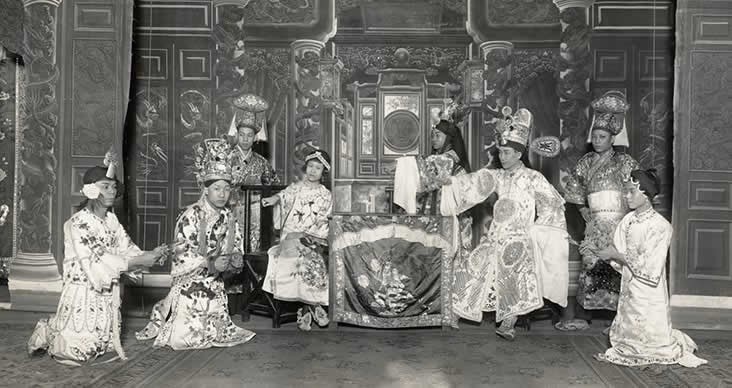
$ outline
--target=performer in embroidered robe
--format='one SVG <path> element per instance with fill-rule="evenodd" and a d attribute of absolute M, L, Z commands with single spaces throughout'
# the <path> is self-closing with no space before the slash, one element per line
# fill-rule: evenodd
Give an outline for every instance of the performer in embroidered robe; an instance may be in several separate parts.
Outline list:
<path fill-rule="evenodd" d="M 171 272 L 172 282 L 169 294 L 154 306 L 149 324 L 135 335 L 139 341 L 155 338 L 154 347 L 170 346 L 174 350 L 199 349 L 214 347 L 229 347 L 248 342 L 256 334 L 233 324 L 228 313 L 228 301 L 223 279 L 227 274 L 240 272 L 243 266 L 241 232 L 232 212 L 227 206 L 231 190 L 230 148 L 224 139 L 209 139 L 195 148 L 196 155 L 197 180 L 205 187 L 199 201 L 187 207 L 176 221 L 175 236 L 177 254 L 173 259 Z"/>
<path fill-rule="evenodd" d="M 697 346 L 689 336 L 678 330 L 672 328 L 667 284 L 666 259 L 672 235 L 672 228 L 668 221 L 653 209 L 651 202 L 660 189 L 659 182 L 654 171 L 634 170 L 626 184 L 625 198 L 632 211 L 621 220 L 614 232 L 613 244 L 598 253 L 601 260 L 609 262 L 613 269 L 623 274 L 617 312 L 609 333 L 611 348 L 595 356 L 599 360 L 630 366 L 653 364 L 679 364 L 686 367 L 695 367 L 708 362 L 692 354 L 697 350 Z"/>
<path fill-rule="evenodd" d="M 114 163 L 108 160 L 109 167 L 91 167 L 84 175 L 82 192 L 87 198 L 64 225 L 64 245 L 63 286 L 56 314 L 39 321 L 28 343 L 29 355 L 44 349 L 59 363 L 76 366 L 90 362 L 110 351 L 114 350 L 119 358 L 126 359 L 120 340 L 121 319 L 120 314 L 120 276 L 128 271 L 151 266 L 167 253 L 167 248 L 163 246 L 149 252 L 143 252 L 131 240 L 112 211 L 117 192 L 117 182 L 114 176 Z M 118 358 L 114 357 L 104 362 Z"/>
<path fill-rule="evenodd" d="M 456 314 L 466 319 L 481 322 L 483 311 L 496 311 L 496 322 L 502 322 L 496 333 L 504 339 L 512 340 L 515 335 L 514 325 L 519 316 L 544 306 L 544 298 L 566 307 L 568 287 L 568 243 L 564 213 L 564 200 L 542 174 L 525 166 L 521 159 L 523 153 L 528 152 L 527 144 L 532 120 L 531 112 L 521 108 L 517 114 L 502 121 L 499 136 L 499 153 L 502 169 L 482 169 L 474 173 L 450 178 L 450 183 L 442 187 L 442 214 L 457 214 L 484 200 L 495 191 L 499 197 L 494 207 L 493 221 L 486 236 L 465 261 L 456 262 L 454 270 L 455 279 L 453 305 Z"/>
<path fill-rule="evenodd" d="M 276 206 L 273 211 L 275 227 L 281 230 L 281 242 L 268 250 L 269 260 L 263 290 L 272 294 L 276 299 L 288 301 L 297 301 L 305 303 L 306 307 L 298 310 L 298 327 L 302 330 L 310 330 L 313 318 L 320 327 L 328 324 L 327 314 L 322 306 L 328 305 L 328 280 L 327 259 L 323 253 L 328 237 L 328 218 L 332 210 L 332 194 L 323 184 L 324 173 L 330 170 L 330 157 L 325 151 L 317 150 L 306 156 L 304 169 L 305 175 L 303 181 L 290 184 L 286 189 L 275 195 L 262 200 L 262 206 Z"/>
<path fill-rule="evenodd" d="M 624 116 L 628 106 L 624 94 L 612 90 L 591 103 L 595 113 L 588 141 L 591 141 L 594 151 L 588 153 L 579 160 L 566 185 L 565 200 L 580 206 L 580 211 L 586 221 L 585 236 L 579 247 L 583 263 L 576 300 L 579 306 L 578 316 L 582 317 L 588 313 L 582 310 L 616 309 L 620 286 L 620 275 L 605 262 L 599 259 L 597 253 L 607 247 L 611 242 L 611 236 L 617 224 L 629 210 L 622 198 L 622 180 L 633 170 L 639 168 L 638 164 L 631 156 L 613 151 L 613 145 L 628 146 Z M 565 312 L 565 319 L 556 324 L 556 328 L 562 330 L 581 330 L 589 327 L 584 319 L 574 319 L 574 303 Z"/>

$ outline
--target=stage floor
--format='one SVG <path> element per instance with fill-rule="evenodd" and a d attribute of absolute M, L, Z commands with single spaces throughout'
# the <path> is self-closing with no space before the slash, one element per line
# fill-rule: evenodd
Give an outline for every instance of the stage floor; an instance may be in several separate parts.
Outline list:
<path fill-rule="evenodd" d="M 243 323 L 236 317 L 234 322 L 259 333 L 251 342 L 236 347 L 176 352 L 169 349 L 152 349 L 149 342 L 140 342 L 134 339 L 134 331 L 142 327 L 144 319 L 127 319 L 123 344 L 130 360 L 77 368 L 63 366 L 46 357 L 27 359 L 25 344 L 36 321 L 45 314 L 6 311 L 0 311 L 0 365 L 3 371 L 0 386 L 86 386 L 103 387 L 126 386 L 177 387 L 338 387 L 345 386 L 368 387 L 472 387 L 476 386 L 535 387 L 719 387 L 732 385 L 732 332 L 687 331 L 700 345 L 700 356 L 709 360 L 709 365 L 694 369 L 675 367 L 625 368 L 595 361 L 591 356 L 605 348 L 607 339 L 601 333 L 605 323 L 598 321 L 590 331 L 568 334 L 555 331 L 547 321 L 535 322 L 529 332 L 520 329 L 516 340 L 510 343 L 497 338 L 493 332 L 493 324 L 463 325 L 462 330 L 420 329 L 382 330 L 340 326 L 338 330 L 316 329 L 307 333 L 299 332 L 293 322 L 275 330 L 267 318 L 255 316 L 249 323 Z"/>

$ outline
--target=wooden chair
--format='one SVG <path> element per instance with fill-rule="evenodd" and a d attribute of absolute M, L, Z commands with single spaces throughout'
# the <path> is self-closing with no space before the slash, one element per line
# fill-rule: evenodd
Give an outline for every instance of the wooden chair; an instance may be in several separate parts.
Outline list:
<path fill-rule="evenodd" d="M 249 238 L 250 220 L 251 213 L 247 211 L 247 217 L 244 228 L 244 251 L 244 266 L 240 279 L 243 283 L 243 292 L 240 301 L 231 306 L 234 311 L 239 310 L 243 321 L 248 321 L 252 313 L 265 315 L 272 317 L 272 328 L 279 328 L 282 323 L 296 320 L 296 311 L 291 311 L 294 303 L 279 301 L 262 289 L 268 264 L 268 255 L 267 250 L 277 242 L 277 232 L 274 227 L 272 215 L 272 207 L 261 208 L 260 215 L 260 240 L 257 251 L 252 251 Z M 271 186 L 247 185 L 241 187 L 243 197 L 246 203 L 251 203 L 252 194 L 260 193 L 262 198 L 270 196 L 282 190 L 287 186 Z"/>

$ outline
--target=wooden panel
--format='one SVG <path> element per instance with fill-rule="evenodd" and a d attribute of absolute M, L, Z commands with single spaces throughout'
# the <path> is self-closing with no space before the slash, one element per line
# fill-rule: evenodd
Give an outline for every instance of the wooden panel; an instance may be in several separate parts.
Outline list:
<path fill-rule="evenodd" d="M 169 201 L 168 194 L 168 187 L 163 187 L 139 186 L 137 188 L 136 203 L 136 207 L 143 209 L 167 209 Z"/>
<path fill-rule="evenodd" d="M 673 60 L 670 55 L 671 53 L 642 50 L 639 53 L 638 76 L 641 81 L 668 80 L 673 73 L 672 66 Z"/>
<path fill-rule="evenodd" d="M 672 30 L 674 15 L 673 5 L 671 1 L 666 0 L 664 1 L 631 1 L 619 2 L 608 4 L 597 4 L 593 7 L 592 14 L 592 21 L 593 29 L 600 31 L 609 30 Z"/>
<path fill-rule="evenodd" d="M 137 79 L 152 80 L 168 80 L 168 50 L 158 48 L 150 49 L 146 48 L 144 49 L 136 49 L 133 57 L 134 59 L 134 72 Z"/>
<path fill-rule="evenodd" d="M 732 202 L 730 202 L 730 182 L 691 181 L 689 184 L 689 207 L 693 209 L 695 208 L 704 209 L 713 209 L 732 210 Z"/>
<path fill-rule="evenodd" d="M 144 213 L 140 213 L 137 218 L 136 223 L 136 227 L 138 232 L 138 236 L 135 240 L 142 250 L 150 250 L 168 241 L 173 237 L 167 235 L 168 225 L 168 217 L 164 215 Z"/>
<path fill-rule="evenodd" d="M 689 259 L 688 268 L 688 277 L 692 279 L 700 279 L 721 280 L 728 281 L 732 280 L 732 273 L 730 273 L 730 222 L 695 221 L 695 220 L 688 223 L 689 231 L 689 248 L 688 255 Z"/>
<path fill-rule="evenodd" d="M 178 208 L 182 209 L 195 202 L 201 198 L 201 189 L 197 187 L 180 187 L 178 190 Z"/>
<path fill-rule="evenodd" d="M 118 65 L 117 42 L 110 40 L 80 40 L 73 40 L 73 71 L 71 88 L 73 92 L 71 117 L 72 123 L 72 152 L 74 156 L 94 156 L 103 157 L 112 143 L 113 133 L 117 127 L 118 84 L 117 75 L 119 70 Z"/>
<path fill-rule="evenodd" d="M 114 32 L 114 18 L 115 20 L 114 4 L 106 3 L 82 3 L 78 2 L 74 4 L 74 27 L 75 31 L 99 32 Z"/>
<path fill-rule="evenodd" d="M 370 162 L 360 161 L 359 164 L 359 174 L 362 175 L 367 176 L 371 176 L 376 175 L 376 163 L 374 162 Z"/>
<path fill-rule="evenodd" d="M 597 81 L 625 81 L 627 78 L 627 70 L 628 64 L 626 51 L 621 50 L 595 50 L 595 73 Z"/>
<path fill-rule="evenodd" d="M 211 50 L 195 50 L 181 49 L 179 52 L 179 65 L 180 63 L 179 75 L 181 80 L 211 80 Z"/>
<path fill-rule="evenodd" d="M 148 2 L 137 5 L 138 9 L 136 13 L 138 20 L 138 29 L 144 31 L 174 31 L 178 32 L 189 31 L 211 31 L 211 13 L 210 11 L 211 3 L 202 1 L 180 4 L 159 4 Z"/>
<path fill-rule="evenodd" d="M 695 15 L 693 19 L 694 33 L 694 43 L 699 44 L 723 44 L 727 45 L 732 44 L 732 29 L 730 25 L 732 24 L 732 15 Z"/>
<path fill-rule="evenodd" d="M 70 190 L 69 194 L 73 195 L 78 194 L 81 190 L 83 186 L 83 176 L 89 168 L 94 166 L 94 164 L 81 164 L 77 163 L 77 164 L 71 167 L 71 181 Z"/>

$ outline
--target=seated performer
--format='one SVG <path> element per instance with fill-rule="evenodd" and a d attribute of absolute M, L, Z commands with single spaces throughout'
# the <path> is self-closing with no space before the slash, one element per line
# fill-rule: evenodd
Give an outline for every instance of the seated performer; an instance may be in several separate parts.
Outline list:
<path fill-rule="evenodd" d="M 331 169 L 329 154 L 321 150 L 315 150 L 306 156 L 304 167 L 305 176 L 302 181 L 290 184 L 286 189 L 273 196 L 262 199 L 262 206 L 276 206 L 273 216 L 275 227 L 281 230 L 281 242 L 268 250 L 269 260 L 263 290 L 272 294 L 279 300 L 304 302 L 306 306 L 298 310 L 298 328 L 305 331 L 310 330 L 313 318 L 320 327 L 328 324 L 328 316 L 322 306 L 328 305 L 328 274 L 326 258 L 322 254 L 322 246 L 327 246 L 328 230 L 328 218 L 332 210 L 332 194 L 323 184 L 324 174 Z"/>
<path fill-rule="evenodd" d="M 474 173 L 449 178 L 450 182 L 442 187 L 441 211 L 444 215 L 457 214 L 483 201 L 495 191 L 499 197 L 494 207 L 493 221 L 487 235 L 465 260 L 457 262 L 454 270 L 453 307 L 456 314 L 466 319 L 481 322 L 483 311 L 496 311 L 496 322 L 502 322 L 496 334 L 505 339 L 513 340 L 515 336 L 514 326 L 519 315 L 525 314 L 544 306 L 544 298 L 566 307 L 568 288 L 568 243 L 564 213 L 564 200 L 542 174 L 525 166 L 522 156 L 529 151 L 528 144 L 532 115 L 527 109 L 520 109 L 515 116 L 510 117 L 510 109 L 504 108 L 507 118 L 499 123 L 499 149 L 500 169 L 482 169 Z"/>
<path fill-rule="evenodd" d="M 240 272 L 243 265 L 242 254 L 242 235 L 231 211 L 227 206 L 230 194 L 232 176 L 229 162 L 230 148 L 224 139 L 209 139 L 195 148 L 196 156 L 197 180 L 203 187 L 201 199 L 187 207 L 177 220 L 175 231 L 176 254 L 173 259 L 171 272 L 172 282 L 169 294 L 154 306 L 149 324 L 135 335 L 139 341 L 155 338 L 154 347 L 169 346 L 175 350 L 202 349 L 212 347 L 229 347 L 248 342 L 256 334 L 239 327 L 232 322 L 227 309 L 228 300 L 223 280 L 228 274 Z"/>
<path fill-rule="evenodd" d="M 586 221 L 585 235 L 579 247 L 584 267 L 580 274 L 576 299 L 579 318 L 591 317 L 589 310 L 616 310 L 620 287 L 620 275 L 605 262 L 598 258 L 597 253 L 607 247 L 611 242 L 611 236 L 617 224 L 629 210 L 622 199 L 623 179 L 640 166 L 630 155 L 613 151 L 613 145 L 628 145 L 624 117 L 628 108 L 628 104 L 623 93 L 616 91 L 611 91 L 592 102 L 594 116 L 588 141 L 592 141 L 593 151 L 584 155 L 578 162 L 566 185 L 565 199 L 569 203 L 576 203 Z M 585 319 L 574 319 L 574 302 L 565 311 L 565 318 L 554 326 L 558 329 L 565 331 L 586 329 L 590 327 Z"/>
<path fill-rule="evenodd" d="M 652 200 L 661 188 L 654 171 L 633 170 L 626 184 L 624 197 L 632 211 L 621 220 L 614 232 L 613 244 L 599 253 L 599 257 L 623 275 L 617 313 L 609 332 L 611 348 L 595 356 L 599 360 L 627 366 L 635 366 L 651 364 L 679 364 L 686 367 L 696 367 L 708 362 L 692 354 L 698 349 L 693 340 L 683 332 L 672 328 L 666 275 L 666 259 L 672 235 L 672 228 L 668 221 L 652 208 Z"/>
<path fill-rule="evenodd" d="M 114 173 L 114 164 L 109 153 L 105 162 L 109 167 L 91 167 L 84 175 L 82 192 L 86 198 L 69 220 L 64 223 L 64 245 L 63 286 L 56 314 L 39 321 L 28 343 L 29 354 L 45 349 L 57 362 L 77 366 L 94 360 L 113 349 L 118 355 L 106 361 L 118 358 L 126 359 L 120 340 L 120 276 L 127 271 L 154 265 L 158 259 L 166 255 L 168 249 L 162 245 L 151 252 L 142 252 L 131 240 L 112 211 L 117 194 L 117 183 Z"/>

